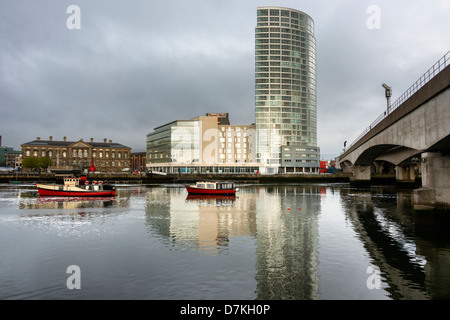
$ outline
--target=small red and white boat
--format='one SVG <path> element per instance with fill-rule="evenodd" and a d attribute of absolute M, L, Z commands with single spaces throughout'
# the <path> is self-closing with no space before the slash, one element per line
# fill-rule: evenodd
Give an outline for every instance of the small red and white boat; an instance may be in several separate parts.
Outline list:
<path fill-rule="evenodd" d="M 53 196 L 76 197 L 91 197 L 98 196 L 102 197 L 109 196 L 116 196 L 116 190 L 115 185 L 106 183 L 102 181 L 94 181 L 90 182 L 84 177 L 81 178 L 64 178 L 64 185 L 54 184 L 36 184 L 40 196 Z"/>
<path fill-rule="evenodd" d="M 234 182 L 225 181 L 213 182 L 204 181 L 202 182 L 198 182 L 194 185 L 186 185 L 186 188 L 189 194 L 194 194 L 215 195 L 234 195 L 239 190 L 236 186 Z"/>

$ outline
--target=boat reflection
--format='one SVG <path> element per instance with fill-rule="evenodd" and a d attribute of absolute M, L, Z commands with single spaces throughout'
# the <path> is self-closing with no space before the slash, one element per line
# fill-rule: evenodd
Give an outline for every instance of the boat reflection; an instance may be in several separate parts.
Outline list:
<path fill-rule="evenodd" d="M 39 196 L 36 190 L 23 190 L 18 193 L 18 204 L 20 209 L 73 209 L 96 208 L 124 208 L 130 206 L 130 195 L 131 189 L 120 189 L 116 196 L 89 196 L 71 197 L 49 196 Z"/>
<path fill-rule="evenodd" d="M 75 197 L 69 198 L 41 196 L 31 201 L 22 201 L 18 204 L 20 209 L 78 209 L 76 208 L 111 207 L 115 202 L 115 197 Z"/>
<path fill-rule="evenodd" d="M 206 195 L 192 194 L 188 194 L 185 201 L 194 202 L 200 205 L 207 206 L 226 206 L 230 205 L 230 206 L 234 205 L 236 199 L 236 195 L 228 195 L 230 196 L 222 195 Z"/>

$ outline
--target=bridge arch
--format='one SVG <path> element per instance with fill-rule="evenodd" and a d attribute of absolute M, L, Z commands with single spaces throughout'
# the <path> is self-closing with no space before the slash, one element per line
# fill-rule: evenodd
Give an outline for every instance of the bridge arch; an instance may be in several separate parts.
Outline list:
<path fill-rule="evenodd" d="M 340 166 L 344 173 L 345 172 L 353 172 L 353 163 L 347 159 L 340 163 Z"/>
<path fill-rule="evenodd" d="M 434 152 L 434 151 L 438 151 L 446 153 L 450 153 L 450 134 L 449 134 L 436 142 L 431 146 L 427 149 L 427 151 Z"/>

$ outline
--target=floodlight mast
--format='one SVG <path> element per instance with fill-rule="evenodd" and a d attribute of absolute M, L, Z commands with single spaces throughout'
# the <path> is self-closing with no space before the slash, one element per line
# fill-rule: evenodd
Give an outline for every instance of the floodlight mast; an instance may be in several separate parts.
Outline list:
<path fill-rule="evenodd" d="M 385 96 L 387 100 L 387 114 L 389 114 L 390 110 L 390 98 L 392 94 L 392 90 L 391 87 L 384 83 L 383 82 L 382 87 L 385 88 Z"/>

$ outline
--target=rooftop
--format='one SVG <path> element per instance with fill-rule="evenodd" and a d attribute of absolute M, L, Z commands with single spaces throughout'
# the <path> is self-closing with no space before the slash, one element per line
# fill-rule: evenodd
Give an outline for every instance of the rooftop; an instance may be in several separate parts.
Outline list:
<path fill-rule="evenodd" d="M 51 136 L 48 140 L 42 140 L 38 137 L 36 140 L 30 141 L 22 144 L 22 148 L 24 146 L 53 146 L 57 147 L 64 146 L 69 146 L 73 144 L 78 142 L 82 142 L 91 146 L 99 148 L 99 147 L 112 148 L 130 148 L 119 143 L 113 142 L 110 139 L 108 143 L 106 138 L 103 142 L 94 142 L 92 138 L 89 142 L 82 139 L 75 141 L 67 141 L 65 137 L 63 141 L 59 140 L 53 140 Z"/>

